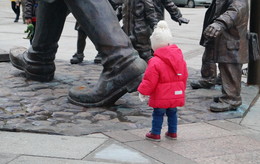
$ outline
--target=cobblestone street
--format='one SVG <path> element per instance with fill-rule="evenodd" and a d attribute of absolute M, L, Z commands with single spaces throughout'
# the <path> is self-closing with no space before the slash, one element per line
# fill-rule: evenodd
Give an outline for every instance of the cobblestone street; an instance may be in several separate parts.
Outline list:
<path fill-rule="evenodd" d="M 151 126 L 151 117 L 152 109 L 145 104 L 139 101 L 137 92 L 127 94 L 117 101 L 115 105 L 111 107 L 97 108 L 86 108 L 70 104 L 67 100 L 68 89 L 72 86 L 77 85 L 86 85 L 91 87 L 97 80 L 103 66 L 92 64 L 90 60 L 78 65 L 72 65 L 67 61 L 61 60 L 57 60 L 55 78 L 52 82 L 44 83 L 26 80 L 23 72 L 16 69 L 9 63 L 5 62 L 0 62 L 0 67 L 2 74 L 0 84 L 1 89 L 0 98 L 0 129 L 11 131 L 25 131 L 43 133 L 47 133 L 71 135 L 79 135 L 116 130 L 133 129 L 143 128 Z M 213 113 L 208 110 L 209 105 L 213 97 L 219 95 L 221 87 L 218 86 L 210 90 L 202 89 L 196 90 L 192 90 L 188 83 L 186 106 L 179 109 L 179 124 L 191 123 L 209 120 L 217 120 L 241 117 L 259 91 L 257 87 L 243 85 L 242 90 L 243 105 L 236 111 L 220 113 Z M 190 79 L 198 78 L 199 72 L 191 68 L 189 69 Z"/>

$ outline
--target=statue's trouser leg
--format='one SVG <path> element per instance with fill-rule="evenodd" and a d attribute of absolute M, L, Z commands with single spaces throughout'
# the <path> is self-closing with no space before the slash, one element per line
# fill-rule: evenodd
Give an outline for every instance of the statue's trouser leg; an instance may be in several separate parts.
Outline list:
<path fill-rule="evenodd" d="M 213 59 L 214 55 L 214 49 L 210 47 L 205 47 L 205 49 L 202 58 L 201 74 L 201 78 L 198 80 L 192 81 L 190 84 L 193 89 L 206 88 L 210 88 L 216 84 L 216 64 L 215 64 Z"/>
<path fill-rule="evenodd" d="M 48 61 L 52 60 L 52 62 L 55 58 L 55 55 L 57 51 L 58 46 L 58 42 L 60 38 L 68 11 L 68 9 L 65 3 L 61 0 L 58 0 L 53 3 L 47 3 L 43 1 L 39 1 L 39 4 L 37 10 L 37 19 L 35 33 L 31 48 L 29 50 L 29 57 L 35 58 L 35 60 L 44 61 Z"/>
<path fill-rule="evenodd" d="M 65 2 L 74 16 L 80 24 L 87 35 L 95 45 L 97 51 L 101 53 L 102 60 L 102 64 L 104 68 L 100 76 L 98 83 L 90 90 L 86 87 L 73 87 L 69 93 L 69 100 L 73 103 L 87 107 L 92 106 L 102 106 L 112 104 L 119 98 L 127 92 L 135 91 L 142 78 L 142 75 L 145 70 L 146 66 L 145 62 L 137 56 L 139 55 L 134 49 L 128 37 L 122 30 L 118 22 L 116 15 L 108 1 L 94 0 L 65 0 Z"/>
<path fill-rule="evenodd" d="M 86 42 L 87 34 L 86 36 L 85 32 L 80 29 L 78 30 L 77 45 L 77 54 L 83 54 L 84 50 L 85 50 Z"/>
<path fill-rule="evenodd" d="M 68 11 L 68 9 L 63 1 L 56 1 L 53 3 L 47 3 L 43 1 L 39 1 L 39 5 L 37 11 L 38 17 L 37 15 L 37 20 L 36 25 L 35 34 L 33 38 L 31 47 L 29 48 L 28 52 L 23 55 L 24 66 L 23 69 L 26 73 L 27 77 L 28 77 L 34 80 L 41 81 L 49 81 L 53 79 L 54 74 L 55 70 L 55 66 L 54 61 L 56 52 L 57 52 L 58 45 L 57 43 L 60 37 L 64 24 Z"/>
<path fill-rule="evenodd" d="M 222 82 L 222 96 L 220 97 L 220 101 L 223 101 L 235 107 L 241 105 L 242 101 L 240 94 L 241 92 L 241 74 L 242 64 L 235 64 L 219 63 L 219 69 L 221 74 Z"/>
<path fill-rule="evenodd" d="M 36 29 L 34 37 L 32 41 L 32 44 L 28 51 L 21 54 L 18 50 L 10 50 L 10 55 L 9 55 L 11 63 L 17 68 L 23 70 L 25 73 L 27 78 L 38 81 L 49 81 L 53 79 L 55 70 L 55 66 L 54 61 L 56 52 L 58 47 L 57 43 L 60 37 L 62 31 L 66 16 L 68 13 L 68 9 L 64 1 L 58 0 L 53 3 L 47 3 L 44 1 L 39 1 L 39 5 L 37 11 L 38 17 L 37 15 Z"/>
<path fill-rule="evenodd" d="M 211 82 L 214 81 L 215 81 L 217 72 L 216 69 L 216 65 L 213 60 L 214 53 L 214 49 L 209 47 L 206 47 L 202 57 L 202 58 L 201 75 L 203 79 L 206 79 Z"/>

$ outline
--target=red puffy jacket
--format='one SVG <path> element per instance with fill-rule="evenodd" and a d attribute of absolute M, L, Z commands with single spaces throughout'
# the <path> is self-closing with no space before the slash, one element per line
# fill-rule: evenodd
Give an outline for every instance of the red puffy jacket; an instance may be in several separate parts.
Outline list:
<path fill-rule="evenodd" d="M 150 96 L 149 102 L 149 106 L 156 108 L 171 108 L 185 105 L 185 94 L 186 84 L 188 76 L 188 72 L 185 60 L 184 60 L 182 52 L 176 45 L 171 45 L 157 49 L 154 53 L 154 57 L 149 60 L 147 69 L 146 70 L 143 79 L 138 88 L 138 90 L 141 94 Z"/>

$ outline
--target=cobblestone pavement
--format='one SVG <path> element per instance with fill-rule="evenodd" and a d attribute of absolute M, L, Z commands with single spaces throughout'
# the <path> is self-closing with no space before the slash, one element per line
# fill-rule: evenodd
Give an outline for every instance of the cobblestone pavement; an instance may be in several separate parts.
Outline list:
<path fill-rule="evenodd" d="M 26 80 L 25 74 L 12 66 L 10 62 L 0 62 L 1 75 L 0 88 L 1 86 L 0 99 L 0 130 L 17 131 L 23 131 L 43 133 L 71 135 L 80 135 L 100 132 L 143 128 L 151 126 L 151 117 L 152 109 L 145 104 L 139 101 L 137 92 L 125 95 L 117 101 L 115 105 L 111 107 L 93 108 L 86 108 L 70 104 L 67 99 L 68 89 L 74 85 L 88 85 L 90 88 L 97 80 L 102 69 L 102 65 L 96 65 L 91 61 L 86 61 L 79 65 L 71 65 L 68 61 L 62 60 L 57 60 L 55 76 L 54 80 L 50 82 L 44 83 Z M 221 87 L 217 86 L 210 90 L 203 89 L 193 90 L 187 85 L 187 99 L 185 107 L 180 108 L 179 113 L 179 124 L 199 122 L 209 120 L 218 120 L 242 117 L 252 101 L 258 93 L 258 88 L 253 86 L 247 86 L 242 82 L 242 93 L 243 103 L 237 111 L 233 111 L 221 113 L 213 113 L 208 110 L 209 105 L 212 101 L 212 97 L 220 94 Z M 199 71 L 189 68 L 189 81 L 199 77 Z"/>

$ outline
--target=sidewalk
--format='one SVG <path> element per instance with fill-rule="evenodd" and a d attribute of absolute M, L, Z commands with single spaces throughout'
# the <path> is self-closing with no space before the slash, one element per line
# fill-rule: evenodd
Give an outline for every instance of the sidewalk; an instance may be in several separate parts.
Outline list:
<path fill-rule="evenodd" d="M 187 90 L 188 100 L 186 107 L 179 112 L 178 140 L 166 140 L 164 136 L 166 129 L 162 129 L 162 142 L 152 142 L 144 139 L 144 134 L 150 130 L 151 112 L 145 105 L 140 103 L 136 94 L 128 94 L 119 101 L 115 111 L 101 108 L 89 109 L 74 106 L 66 102 L 67 87 L 85 81 L 90 84 L 97 79 L 102 66 L 93 64 L 93 60 L 97 52 L 88 38 L 85 53 L 85 63 L 71 67 L 69 60 L 76 50 L 76 37 L 77 33 L 74 29 L 75 19 L 69 14 L 59 44 L 59 49 L 57 55 L 55 80 L 50 83 L 38 83 L 24 80 L 23 74 L 14 68 L 8 62 L 0 63 L 1 75 L 0 88 L 0 128 L 4 131 L 0 131 L 0 164 L 62 164 L 66 163 L 71 164 L 159 164 L 163 163 L 170 164 L 191 164 L 195 163 L 204 164 L 242 164 L 249 163 L 256 164 L 260 163 L 260 107 L 259 90 L 257 86 L 247 86 L 244 82 L 242 90 L 243 104 L 236 112 L 213 113 L 208 111 L 207 107 L 213 95 L 219 94 L 221 88 L 212 89 L 210 93 L 206 90 Z M 176 43 L 182 49 L 188 64 L 190 76 L 190 80 L 199 77 L 199 73 L 203 48 L 198 46 L 204 13 L 207 9 L 201 8 L 190 9 L 180 8 L 184 16 L 191 20 L 189 25 L 178 26 L 175 22 L 171 21 L 167 13 L 166 19 L 170 26 Z M 21 46 L 28 48 L 29 41 L 21 38 L 27 35 L 23 33 L 26 27 L 22 22 L 13 23 L 13 15 L 9 1 L 0 1 L 0 8 L 1 12 L 0 19 L 0 49 L 7 51 L 12 47 Z M 249 110 L 244 118 L 241 116 Z"/>
<path fill-rule="evenodd" d="M 90 164 L 140 164 L 147 164 L 162 163 L 171 164 L 175 163 L 182 164 L 193 164 L 191 163 L 208 164 L 214 163 L 223 164 L 232 164 L 230 163 L 242 164 L 249 163 L 256 164 L 260 162 L 260 131 L 254 129 L 239 125 L 240 119 L 233 119 L 229 120 L 223 120 L 181 125 L 179 127 L 179 135 L 177 140 L 169 140 L 162 137 L 162 141 L 158 143 L 145 140 L 143 136 L 150 129 L 143 129 L 123 131 L 117 131 L 87 135 L 78 137 L 40 134 L 4 132 L 0 132 L 0 143 L 1 147 L 0 152 L 0 163 L 18 164 L 22 163 L 29 164 L 58 164 L 71 163 L 79 164 L 83 163 Z M 258 126 L 259 129 L 259 121 Z"/>

